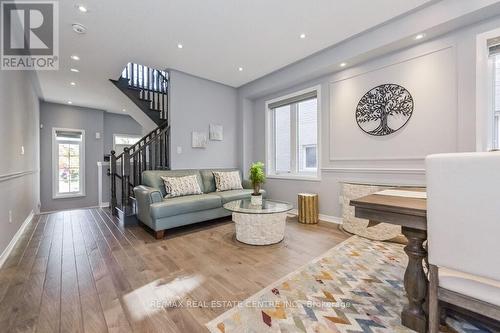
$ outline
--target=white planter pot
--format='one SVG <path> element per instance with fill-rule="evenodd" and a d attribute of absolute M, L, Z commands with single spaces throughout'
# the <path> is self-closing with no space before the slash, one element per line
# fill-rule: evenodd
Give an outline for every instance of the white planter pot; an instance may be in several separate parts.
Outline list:
<path fill-rule="evenodd" d="M 251 205 L 258 206 L 262 206 L 263 200 L 262 195 L 257 196 L 251 195 Z"/>

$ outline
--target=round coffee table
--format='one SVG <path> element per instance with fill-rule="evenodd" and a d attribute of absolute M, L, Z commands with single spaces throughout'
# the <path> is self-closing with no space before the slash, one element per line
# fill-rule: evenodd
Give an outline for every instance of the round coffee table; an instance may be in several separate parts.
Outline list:
<path fill-rule="evenodd" d="M 236 239 L 243 243 L 254 245 L 268 245 L 280 242 L 284 237 L 287 213 L 294 207 L 290 203 L 271 200 L 263 200 L 262 205 L 251 205 L 251 199 L 244 199 L 242 200 L 237 200 L 226 203 L 223 207 L 232 212 L 232 219 L 235 223 L 236 231 Z"/>

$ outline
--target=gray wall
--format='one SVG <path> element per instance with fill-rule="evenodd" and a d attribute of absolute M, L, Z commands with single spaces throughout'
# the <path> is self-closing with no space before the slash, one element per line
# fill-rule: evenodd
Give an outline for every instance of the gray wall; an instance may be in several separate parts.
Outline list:
<path fill-rule="evenodd" d="M 51 103 L 41 102 L 40 123 L 44 127 L 40 130 L 41 174 L 40 188 L 41 200 L 41 212 L 94 206 L 98 205 L 98 174 L 97 161 L 103 161 L 104 152 L 109 153 L 112 147 L 113 133 L 128 134 L 141 134 L 143 128 L 129 116 L 106 113 L 101 110 Z M 85 130 L 85 190 L 86 194 L 84 197 L 74 198 L 52 199 L 52 131 L 54 127 L 64 128 L 81 129 Z M 98 131 L 101 135 L 101 139 L 95 139 Z"/>
<path fill-rule="evenodd" d="M 122 134 L 137 135 L 142 136 L 143 127 L 131 117 L 127 115 L 121 115 L 113 113 L 104 113 L 104 121 L 103 126 L 104 136 L 103 134 L 104 142 L 104 154 L 109 154 L 113 147 L 113 134 Z"/>
<path fill-rule="evenodd" d="M 253 160 L 265 160 L 265 140 L 264 136 L 265 110 L 265 101 L 303 89 L 317 85 L 321 86 L 322 134 L 321 164 L 322 172 L 320 181 L 268 179 L 266 189 L 272 198 L 296 203 L 298 192 L 309 191 L 320 194 L 320 213 L 336 217 L 341 217 L 340 195 L 342 182 L 425 185 L 424 160 L 397 160 L 334 161 L 330 155 L 330 141 L 333 136 L 331 122 L 332 112 L 337 112 L 330 109 L 330 82 L 363 73 L 372 69 L 390 65 L 402 60 L 417 56 L 445 47 L 453 47 L 457 71 L 449 79 L 451 84 L 455 85 L 457 90 L 456 122 L 443 125 L 443 133 L 429 133 L 421 135 L 431 135 L 437 139 L 446 132 L 456 132 L 456 151 L 474 151 L 476 146 L 475 91 L 476 69 L 476 34 L 500 27 L 500 18 L 496 17 L 451 32 L 418 45 L 375 57 L 343 71 L 338 70 L 339 59 L 335 55 L 342 52 L 348 61 L 350 51 L 354 57 L 370 34 L 375 35 L 380 32 L 376 30 L 357 38 L 350 40 L 347 45 L 341 45 L 310 57 L 304 60 L 249 84 L 239 89 L 239 116 L 242 121 L 240 138 L 242 153 L 240 157 L 241 165 L 245 167 Z M 320 66 L 332 68 L 330 73 L 312 78 Z M 380 29 L 399 31 L 397 27 L 405 22 L 393 22 Z M 301 81 L 297 79 L 298 72 L 306 79 Z M 330 55 L 330 65 L 326 66 L 327 56 Z M 411 145 L 408 149 L 408 156 L 412 155 Z M 387 82 L 391 82 L 391 77 L 384 77 Z"/>
<path fill-rule="evenodd" d="M 2 253 L 31 212 L 36 212 L 38 208 L 37 182 L 38 163 L 37 159 L 38 153 L 38 128 L 37 124 L 39 111 L 39 103 L 38 98 L 32 85 L 33 73 L 22 71 L 0 71 L 0 157 L 0 253 Z M 9 223 L 9 210 L 12 215 L 12 223 Z M 22 145 L 24 149 L 24 154 L 20 154 Z"/>
<path fill-rule="evenodd" d="M 189 75 L 178 71 L 170 70 L 170 82 L 171 137 L 171 156 L 173 169 L 191 168 L 234 167 L 238 166 L 237 123 L 237 89 L 211 81 Z M 204 131 L 208 134 L 210 123 L 224 125 L 223 141 L 209 141 L 206 149 L 196 148 L 191 148 L 191 131 Z M 178 155 L 176 147 L 181 147 L 182 153 Z"/>

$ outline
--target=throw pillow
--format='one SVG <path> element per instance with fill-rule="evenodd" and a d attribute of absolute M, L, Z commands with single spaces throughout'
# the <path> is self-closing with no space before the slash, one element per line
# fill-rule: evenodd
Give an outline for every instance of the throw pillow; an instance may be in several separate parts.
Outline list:
<path fill-rule="evenodd" d="M 189 195 L 202 194 L 202 192 L 196 175 L 188 175 L 190 176 L 174 177 L 161 177 L 164 182 L 166 190 L 166 194 L 165 198 L 170 198 L 184 196 Z"/>
<path fill-rule="evenodd" d="M 242 183 L 239 171 L 221 172 L 213 172 L 217 191 L 222 191 L 242 189 Z"/>

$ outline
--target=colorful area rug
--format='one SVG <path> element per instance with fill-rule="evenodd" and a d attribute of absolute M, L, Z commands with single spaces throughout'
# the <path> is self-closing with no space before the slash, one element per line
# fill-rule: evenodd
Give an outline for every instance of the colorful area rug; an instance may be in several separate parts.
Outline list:
<path fill-rule="evenodd" d="M 414 332 L 401 325 L 400 313 L 406 300 L 402 279 L 407 262 L 407 257 L 403 250 L 403 245 L 369 240 L 358 236 L 353 236 L 316 259 L 254 295 L 210 322 L 205 326 L 213 333 L 227 333 L 236 332 L 241 333 L 292 332 L 343 332 L 347 333 L 362 332 Z M 464 331 L 482 332 L 471 326 L 471 330 Z M 462 331 L 458 322 L 457 331 Z"/>

